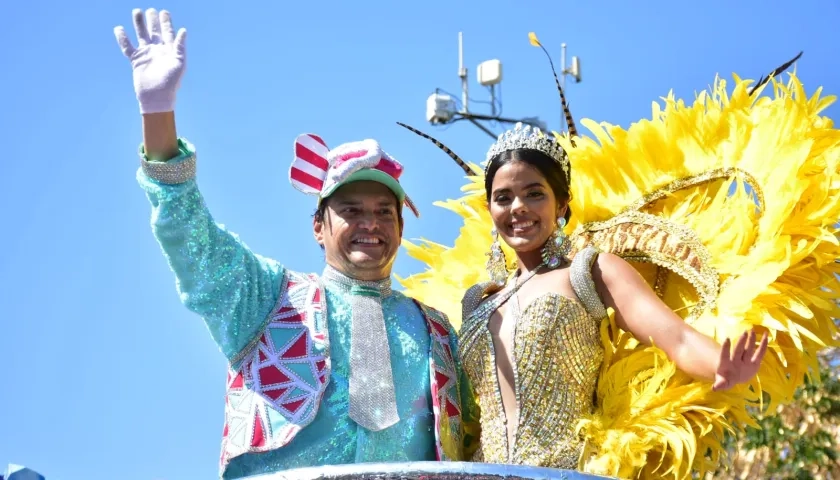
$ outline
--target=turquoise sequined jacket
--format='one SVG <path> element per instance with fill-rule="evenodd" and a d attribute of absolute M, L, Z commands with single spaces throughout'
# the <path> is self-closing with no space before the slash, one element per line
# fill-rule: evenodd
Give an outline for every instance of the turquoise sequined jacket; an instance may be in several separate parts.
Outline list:
<path fill-rule="evenodd" d="M 152 229 L 176 277 L 177 289 L 185 306 L 203 318 L 214 341 L 229 361 L 220 469 L 221 478 L 229 479 L 299 467 L 346 463 L 439 460 L 463 460 L 477 441 L 477 414 L 457 357 L 457 338 L 445 315 L 395 292 L 383 300 L 401 421 L 382 432 L 370 432 L 358 427 L 348 416 L 349 302 L 345 301 L 342 289 L 314 275 L 289 271 L 277 262 L 251 252 L 237 236 L 215 223 L 200 193 L 195 178 L 196 155 L 193 146 L 180 139 L 181 155 L 166 162 L 149 162 L 142 155 L 138 181 L 152 204 Z"/>

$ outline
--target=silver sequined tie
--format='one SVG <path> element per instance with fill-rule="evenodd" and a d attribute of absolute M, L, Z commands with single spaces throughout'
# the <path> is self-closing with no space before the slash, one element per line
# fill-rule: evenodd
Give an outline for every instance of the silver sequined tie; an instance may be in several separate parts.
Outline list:
<path fill-rule="evenodd" d="M 349 417 L 368 431 L 379 431 L 396 424 L 399 420 L 397 409 L 394 383 L 390 357 L 390 351 L 381 302 L 383 291 L 390 292 L 390 281 L 378 282 L 367 282 L 355 281 L 328 267 L 323 275 L 344 287 L 349 299 L 352 314 L 350 342 Z"/>

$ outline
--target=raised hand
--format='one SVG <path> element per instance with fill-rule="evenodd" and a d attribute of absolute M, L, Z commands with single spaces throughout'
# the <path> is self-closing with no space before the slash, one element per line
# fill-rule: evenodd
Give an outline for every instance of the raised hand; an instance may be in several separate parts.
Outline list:
<path fill-rule="evenodd" d="M 766 334 L 757 348 L 755 331 L 752 331 L 741 335 L 734 349 L 730 351 L 731 341 L 727 338 L 722 345 L 720 357 L 713 389 L 717 391 L 729 389 L 738 384 L 750 381 L 757 373 L 768 346 L 768 338 Z"/>
<path fill-rule="evenodd" d="M 182 27 L 175 36 L 169 12 L 164 10 L 159 13 L 154 9 L 147 9 L 144 15 L 140 9 L 135 9 L 132 13 L 138 44 L 136 48 L 129 39 L 124 28 L 118 25 L 114 31 L 118 43 L 123 53 L 130 61 L 132 67 L 135 92 L 140 105 L 141 113 L 157 113 L 174 111 L 175 99 L 186 64 L 186 54 L 185 50 L 186 30 Z"/>

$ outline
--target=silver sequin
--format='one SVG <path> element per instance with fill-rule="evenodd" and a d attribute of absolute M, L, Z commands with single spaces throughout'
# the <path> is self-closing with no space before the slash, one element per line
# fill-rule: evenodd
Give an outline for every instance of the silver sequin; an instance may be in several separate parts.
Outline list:
<path fill-rule="evenodd" d="M 390 279 L 377 282 L 365 282 L 350 279 L 330 266 L 325 269 L 323 277 L 345 288 L 350 301 L 352 314 L 351 332 L 349 396 L 350 400 L 349 417 L 364 428 L 371 431 L 380 431 L 395 424 L 400 420 L 397 410 L 393 375 L 389 356 L 383 356 L 382 352 L 389 352 L 389 347 L 381 301 L 382 296 L 389 295 L 391 290 Z"/>
<path fill-rule="evenodd" d="M 197 171 L 195 155 L 191 155 L 182 160 L 165 162 L 155 161 L 151 161 L 141 158 L 141 165 L 144 173 L 151 178 L 161 183 L 173 185 L 183 183 L 195 177 Z"/>

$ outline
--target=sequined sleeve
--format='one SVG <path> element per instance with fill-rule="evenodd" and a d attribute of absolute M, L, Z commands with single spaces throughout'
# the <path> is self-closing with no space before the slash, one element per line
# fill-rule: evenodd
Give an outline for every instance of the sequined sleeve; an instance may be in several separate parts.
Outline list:
<path fill-rule="evenodd" d="M 152 206 L 151 222 L 153 233 L 176 277 L 176 284 L 182 304 L 203 318 L 214 340 L 230 362 L 248 344 L 261 328 L 277 299 L 283 279 L 285 270 L 279 263 L 255 254 L 235 235 L 216 223 L 207 207 L 194 178 L 195 149 L 186 140 L 180 140 L 180 156 L 165 162 L 150 162 L 141 156 L 141 167 L 137 174 L 138 182 L 145 191 Z M 184 167 L 191 162 L 194 167 Z"/>

